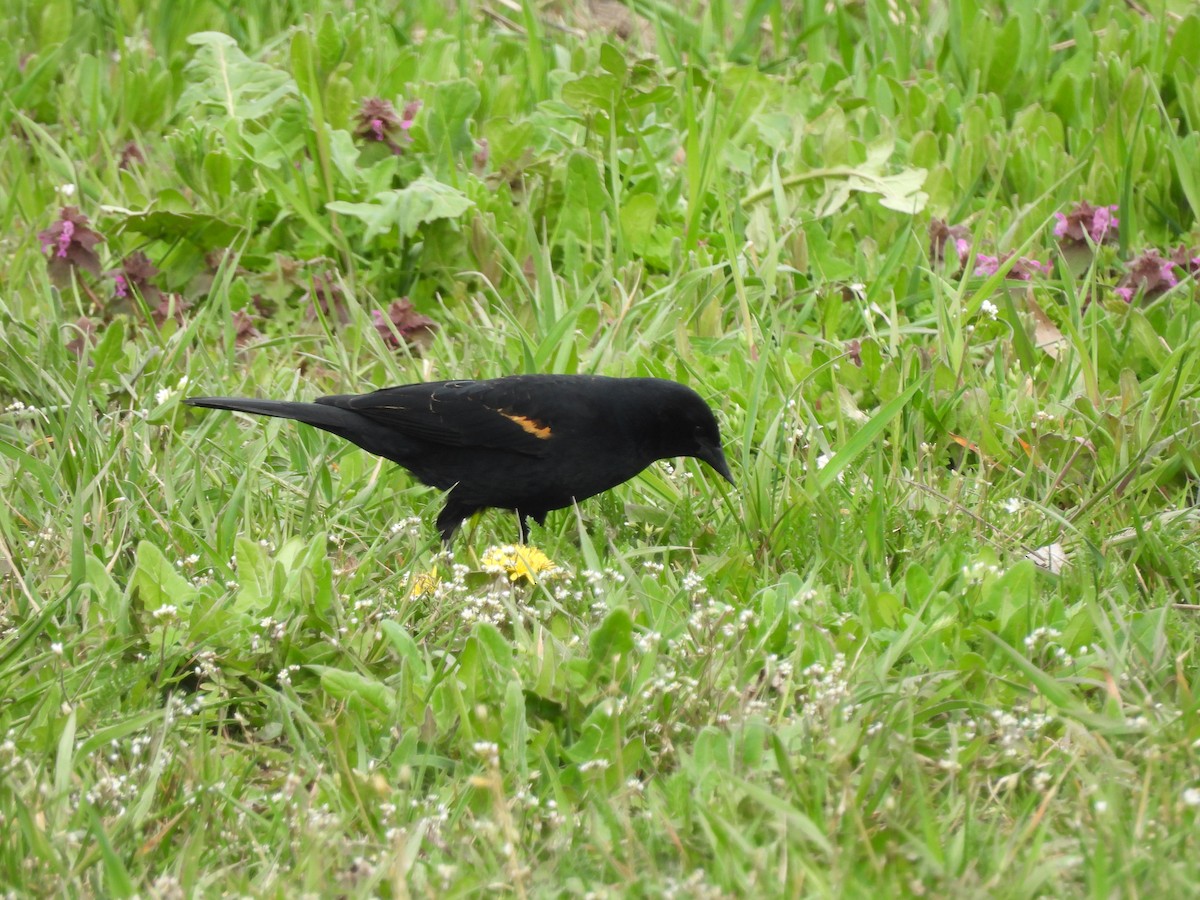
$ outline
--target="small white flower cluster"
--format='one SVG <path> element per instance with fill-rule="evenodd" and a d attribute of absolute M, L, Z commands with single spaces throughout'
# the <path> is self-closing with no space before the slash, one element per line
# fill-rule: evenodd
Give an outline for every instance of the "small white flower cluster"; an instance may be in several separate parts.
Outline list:
<path fill-rule="evenodd" d="M 682 588 L 686 593 L 697 596 L 707 594 L 707 587 L 704 582 L 703 576 L 698 572 L 693 571 L 686 574 L 683 579 L 681 584 Z"/>
<path fill-rule="evenodd" d="M 671 877 L 665 878 L 662 890 L 662 897 L 666 900 L 722 900 L 729 895 L 721 887 L 711 884 L 708 880 L 708 873 L 702 869 L 698 868 L 683 880 Z"/>
<path fill-rule="evenodd" d="M 1007 757 L 1014 758 L 1024 754 L 1034 759 L 1039 755 L 1033 745 L 1042 739 L 1047 728 L 1055 722 L 1051 716 L 1043 713 L 1018 710 L 1011 711 L 996 709 L 991 711 L 990 718 L 994 736 Z"/>
<path fill-rule="evenodd" d="M 1036 430 L 1045 425 L 1055 425 L 1059 423 L 1060 419 L 1053 414 L 1045 410 L 1040 410 L 1035 413 L 1034 417 L 1029 426 L 1032 430 Z"/>
<path fill-rule="evenodd" d="M 422 527 L 422 521 L 420 517 L 414 516 L 410 516 L 399 520 L 391 525 L 390 530 L 392 535 L 404 534 L 408 538 L 420 538 Z"/>
<path fill-rule="evenodd" d="M 961 573 L 965 580 L 971 585 L 981 584 L 991 576 L 997 576 L 1002 574 L 1002 568 L 996 564 L 978 560 L 962 567 Z"/>
<path fill-rule="evenodd" d="M 1071 654 L 1057 641 L 1061 636 L 1061 632 L 1054 628 L 1041 625 L 1024 638 L 1024 646 L 1031 656 L 1042 650 L 1048 651 L 1058 663 L 1068 666 L 1073 665 L 1074 660 Z"/>
<path fill-rule="evenodd" d="M 48 542 L 52 541 L 56 538 L 56 534 L 52 525 L 49 525 L 38 532 L 35 539 L 28 539 L 26 542 L 26 548 L 32 550 L 37 548 L 39 542 Z"/>
<path fill-rule="evenodd" d="M 808 720 L 818 722 L 832 722 L 836 716 L 846 719 L 850 718 L 857 708 L 851 701 L 851 689 L 845 673 L 847 659 L 843 653 L 836 653 L 828 666 L 821 663 L 813 663 L 801 671 L 799 694 L 802 699 L 801 712 Z"/>
<path fill-rule="evenodd" d="M 495 742 L 485 741 L 477 741 L 472 746 L 473 752 L 484 762 L 490 767 L 497 767 L 499 764 L 499 746 Z"/>
<path fill-rule="evenodd" d="M 100 777 L 85 794 L 86 803 L 102 811 L 121 816 L 125 814 L 128 803 L 137 796 L 137 783 L 129 776 L 124 774 L 118 775 L 105 774 Z"/>
<path fill-rule="evenodd" d="M 189 382 L 188 376 L 184 375 L 179 380 L 174 388 L 166 387 L 162 388 L 155 393 L 155 400 L 157 405 L 163 405 L 177 394 L 182 393 L 186 388 Z"/>
<path fill-rule="evenodd" d="M 207 679 L 215 678 L 219 674 L 220 669 L 217 663 L 217 655 L 215 651 L 206 649 L 199 651 L 195 654 L 195 665 L 193 671 L 198 678 Z"/>
<path fill-rule="evenodd" d="M 669 480 L 686 482 L 693 479 L 693 474 L 690 470 L 676 468 L 669 460 L 662 460 L 660 464 Z"/>

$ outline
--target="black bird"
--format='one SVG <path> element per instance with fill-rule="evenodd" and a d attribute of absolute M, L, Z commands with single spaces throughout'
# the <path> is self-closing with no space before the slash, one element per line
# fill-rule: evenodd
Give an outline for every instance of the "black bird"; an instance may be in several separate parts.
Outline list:
<path fill-rule="evenodd" d="M 436 524 L 447 545 L 462 522 L 476 511 L 491 507 L 517 511 L 521 541 L 526 540 L 529 518 L 543 525 L 547 512 L 563 508 L 621 484 L 659 459 L 688 456 L 704 461 L 730 483 L 734 483 L 722 450 L 718 425 L 710 408 L 694 390 L 670 380 L 576 375 L 518 375 L 489 380 L 432 382 L 386 388 L 365 394 L 321 397 L 313 403 L 214 397 L 188 398 L 188 405 L 294 419 L 338 435 L 368 451 L 398 463 L 425 484 L 450 492 Z"/>

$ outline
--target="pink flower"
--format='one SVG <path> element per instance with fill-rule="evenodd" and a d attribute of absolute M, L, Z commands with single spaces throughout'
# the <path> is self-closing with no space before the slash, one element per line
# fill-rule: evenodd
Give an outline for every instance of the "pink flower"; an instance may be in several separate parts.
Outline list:
<path fill-rule="evenodd" d="M 405 137 L 422 105 L 422 101 L 418 100 L 411 101 L 405 106 L 402 114 L 398 114 L 392 103 L 380 97 L 371 97 L 363 100 L 356 116 L 357 125 L 354 134 L 363 140 L 385 144 L 395 154 L 402 153 L 402 147 L 396 138 Z"/>
<path fill-rule="evenodd" d="M 74 221 L 64 220 L 59 234 L 57 257 L 66 259 L 71 246 L 75 229 Z"/>
<path fill-rule="evenodd" d="M 946 221 L 936 218 L 931 220 L 929 228 L 930 240 L 930 257 L 936 262 L 941 262 L 945 257 L 945 249 L 947 244 L 951 244 L 958 257 L 960 263 L 966 259 L 969 253 L 971 245 L 971 235 L 969 229 L 963 225 L 950 226 Z"/>
<path fill-rule="evenodd" d="M 53 225 L 38 234 L 38 239 L 44 253 L 48 254 L 48 266 L 53 277 L 67 276 L 72 268 L 81 268 L 95 275 L 100 275 L 100 261 L 93 248 L 105 238 L 89 227 L 89 219 L 74 207 L 62 207 L 60 211 L 59 218 Z"/>
<path fill-rule="evenodd" d="M 1175 262 L 1171 259 L 1165 258 L 1156 250 L 1148 250 L 1132 261 L 1126 274 L 1114 292 L 1130 303 L 1139 292 L 1144 298 L 1149 299 L 1159 296 L 1178 284 L 1178 279 L 1174 272 Z"/>
<path fill-rule="evenodd" d="M 977 254 L 976 259 L 976 275 L 989 276 L 994 274 L 999 270 L 1000 258 L 981 254 Z"/>
<path fill-rule="evenodd" d="M 333 273 L 318 273 L 313 276 L 309 293 L 312 301 L 307 314 L 309 319 L 317 319 L 318 309 L 328 317 L 332 317 L 342 324 L 348 323 L 351 317 L 342 286 L 336 281 Z"/>
<path fill-rule="evenodd" d="M 1078 245 L 1111 243 L 1116 240 L 1119 220 L 1114 214 L 1118 211 L 1118 205 L 1094 206 L 1082 200 L 1067 214 L 1055 212 L 1056 224 L 1053 232 L 1063 245 Z"/>
<path fill-rule="evenodd" d="M 416 115 L 423 106 L 423 101 L 419 100 L 412 100 L 406 104 L 402 114 L 400 126 L 403 130 L 407 131 L 411 128 Z"/>
<path fill-rule="evenodd" d="M 1175 267 L 1182 269 L 1185 274 L 1195 276 L 1200 276 L 1200 256 L 1193 255 L 1194 251 L 1190 250 L 1186 245 L 1181 244 L 1170 254 L 1170 260 Z"/>
<path fill-rule="evenodd" d="M 68 350 L 77 356 L 82 356 L 87 348 L 96 343 L 96 323 L 88 317 L 80 317 L 75 324 L 75 337 L 67 342 L 66 346 Z"/>
<path fill-rule="evenodd" d="M 375 327 L 387 346 L 399 349 L 400 343 L 395 333 L 408 345 L 416 349 L 424 349 L 432 339 L 433 331 L 439 327 L 434 320 L 417 312 L 408 298 L 402 298 L 391 302 L 386 314 L 379 310 L 372 310 L 372 319 Z"/>
<path fill-rule="evenodd" d="M 1048 274 L 1052 271 L 1050 264 L 1022 257 L 1014 263 L 1005 276 L 1007 280 L 1029 281 L 1036 274 Z M 1012 252 L 1000 257 L 995 257 L 977 253 L 975 275 L 986 276 L 994 275 L 1013 256 Z"/>
<path fill-rule="evenodd" d="M 262 334 L 256 327 L 253 317 L 243 310 L 238 310 L 232 313 L 232 320 L 235 332 L 235 347 L 242 348 L 261 338 Z"/>

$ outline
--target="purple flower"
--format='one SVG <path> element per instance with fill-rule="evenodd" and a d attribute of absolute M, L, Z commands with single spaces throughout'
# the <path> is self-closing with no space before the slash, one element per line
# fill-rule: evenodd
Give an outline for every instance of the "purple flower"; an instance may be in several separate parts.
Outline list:
<path fill-rule="evenodd" d="M 160 273 L 143 252 L 137 250 L 123 259 L 121 267 L 112 274 L 115 283 L 114 299 L 121 300 L 128 298 L 134 290 L 143 297 L 148 304 L 155 305 L 162 299 L 161 291 L 150 280 Z"/>
<path fill-rule="evenodd" d="M 350 316 L 349 311 L 342 286 L 334 280 L 333 274 L 313 274 L 310 292 L 312 303 L 309 309 L 308 318 L 313 319 L 317 318 L 317 308 L 328 317 L 332 316 L 343 325 L 349 322 Z"/>
<path fill-rule="evenodd" d="M 372 310 L 372 319 L 375 327 L 387 346 L 399 349 L 400 343 L 395 333 L 408 345 L 416 349 L 424 349 L 432 339 L 433 331 L 438 328 L 437 322 L 417 312 L 408 298 L 402 298 L 391 302 L 386 314 L 379 310 Z"/>
<path fill-rule="evenodd" d="M 477 149 L 472 158 L 475 167 L 477 171 L 481 171 L 486 168 L 490 154 L 490 147 L 487 138 L 481 138 L 476 143 Z"/>
<path fill-rule="evenodd" d="M 262 334 L 256 327 L 252 316 L 243 310 L 238 310 L 232 313 L 232 320 L 235 331 L 235 347 L 243 348 L 250 343 L 261 338 Z"/>
<path fill-rule="evenodd" d="M 1147 300 L 1161 295 L 1179 283 L 1174 271 L 1176 263 L 1171 259 L 1163 257 L 1158 250 L 1148 250 L 1132 261 L 1126 274 L 1114 292 L 1130 303 L 1139 292 Z"/>
<path fill-rule="evenodd" d="M 987 277 L 994 274 L 999 270 L 1000 258 L 981 254 L 977 254 L 976 259 L 976 274 Z"/>
<path fill-rule="evenodd" d="M 1057 221 L 1053 232 L 1062 245 L 1098 245 L 1115 242 L 1119 220 L 1115 215 L 1118 210 L 1118 205 L 1094 206 L 1082 200 L 1067 215 L 1057 211 L 1054 215 Z"/>
<path fill-rule="evenodd" d="M 1029 281 L 1036 274 L 1048 274 L 1052 271 L 1050 264 L 1027 258 L 1021 257 L 1010 268 L 1005 277 L 1009 280 Z M 977 253 L 975 275 L 992 276 L 1013 256 L 1012 252 L 1000 257 L 995 257 Z"/>
<path fill-rule="evenodd" d="M 168 293 L 163 295 L 158 305 L 151 310 L 151 316 L 156 325 L 161 329 L 168 320 L 174 320 L 178 325 L 182 325 L 184 321 L 184 313 L 192 306 L 179 294 Z"/>
<path fill-rule="evenodd" d="M 145 157 L 139 145 L 135 141 L 129 140 L 122 149 L 118 164 L 119 169 L 127 169 L 131 168 L 136 164 L 144 164 Z"/>
<path fill-rule="evenodd" d="M 363 100 L 355 117 L 357 124 L 354 134 L 361 139 L 372 142 L 384 143 L 394 154 L 402 153 L 402 148 L 397 138 L 405 136 L 423 102 L 418 100 L 411 101 L 405 106 L 402 114 L 398 114 L 392 103 L 379 97 L 371 97 Z"/>
<path fill-rule="evenodd" d="M 930 256 L 933 261 L 940 262 L 945 259 L 947 244 L 951 244 L 961 264 L 966 259 L 969 253 L 971 245 L 971 235 L 969 229 L 964 225 L 949 226 L 946 221 L 935 218 L 930 222 L 929 230 L 930 238 Z"/>
<path fill-rule="evenodd" d="M 1185 274 L 1195 276 L 1200 276 L 1200 256 L 1194 255 L 1194 251 L 1190 249 L 1185 245 L 1181 244 L 1170 254 L 1170 260 L 1175 267 L 1182 269 Z"/>
<path fill-rule="evenodd" d="M 400 126 L 402 130 L 406 131 L 411 128 L 416 115 L 423 106 L 423 101 L 419 100 L 412 100 L 407 103 L 403 111 Z"/>
<path fill-rule="evenodd" d="M 96 323 L 88 317 L 81 317 L 75 324 L 76 336 L 66 343 L 66 348 L 78 357 L 83 355 L 84 351 L 96 341 L 95 335 L 97 328 Z"/>
<path fill-rule="evenodd" d="M 75 227 L 74 222 L 67 220 L 62 222 L 58 243 L 58 249 L 56 255 L 60 258 L 65 259 L 72 243 Z"/>
<path fill-rule="evenodd" d="M 100 274 L 100 261 L 94 250 L 95 245 L 104 241 L 103 237 L 89 227 L 89 219 L 74 207 L 62 207 L 60 211 L 60 218 L 51 226 L 37 235 L 43 251 L 48 255 L 48 265 L 53 276 L 67 275 L 72 267 L 81 268 L 95 275 Z"/>

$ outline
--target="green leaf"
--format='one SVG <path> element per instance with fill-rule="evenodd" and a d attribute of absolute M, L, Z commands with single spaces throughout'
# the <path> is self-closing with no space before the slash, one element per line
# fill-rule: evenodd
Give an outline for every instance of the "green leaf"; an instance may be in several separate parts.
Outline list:
<path fill-rule="evenodd" d="M 595 159 L 584 151 L 574 151 L 568 159 L 565 186 L 565 195 L 559 220 L 558 237 L 571 235 L 584 242 L 598 241 L 604 238 L 604 215 L 610 208 L 610 201 Z"/>
<path fill-rule="evenodd" d="M 590 636 L 589 645 L 591 661 L 596 668 L 604 668 L 610 665 L 613 656 L 628 654 L 634 648 L 632 618 L 629 611 L 622 607 L 610 611 L 601 624 Z"/>
<path fill-rule="evenodd" d="M 361 183 L 363 175 L 358 166 L 360 151 L 354 142 L 353 136 L 347 131 L 339 129 L 330 132 L 330 147 L 332 160 L 335 166 L 347 184 L 355 186 Z"/>
<path fill-rule="evenodd" d="M 472 83 L 464 79 L 437 84 L 426 99 L 418 118 L 428 137 L 430 148 L 448 161 L 455 155 L 474 151 L 475 144 L 471 133 L 470 122 L 479 105 L 481 97 L 479 89 Z"/>
<path fill-rule="evenodd" d="M 650 243 L 657 222 L 658 200 L 654 195 L 647 193 L 639 193 L 625 198 L 620 213 L 620 222 L 623 235 L 631 250 L 640 255 Z"/>
<path fill-rule="evenodd" d="M 95 841 L 103 865 L 104 879 L 98 886 L 103 895 L 115 898 L 132 897 L 136 895 L 133 880 L 129 873 L 121 856 L 114 849 L 105 830 L 102 818 L 96 807 L 89 803 L 86 807 L 91 826 L 90 832 Z"/>
<path fill-rule="evenodd" d="M 199 593 L 174 567 L 154 544 L 143 540 L 137 546 L 134 572 L 131 585 L 137 592 L 143 606 L 148 611 L 155 611 L 166 605 L 176 606 L 182 612 L 189 608 Z"/>
<path fill-rule="evenodd" d="M 562 101 L 575 109 L 585 113 L 599 111 L 611 114 L 615 109 L 621 90 L 621 78 L 611 74 L 602 75 L 584 75 L 563 85 L 561 91 Z"/>
<path fill-rule="evenodd" d="M 389 713 L 394 709 L 396 700 L 395 692 L 385 684 L 361 674 L 326 666 L 312 665 L 310 669 L 319 674 L 321 684 L 323 689 L 334 698 L 349 703 L 357 703 L 376 710 Z"/>
<path fill-rule="evenodd" d="M 328 210 L 361 219 L 367 225 L 366 238 L 371 239 L 396 227 L 403 237 L 412 237 L 422 225 L 442 219 L 456 219 L 473 206 L 473 202 L 463 193 L 424 174 L 405 188 L 386 191 L 376 195 L 372 203 L 359 203 L 335 201 L 325 204 Z"/>
<path fill-rule="evenodd" d="M 391 619 L 383 621 L 380 625 L 380 630 L 394 651 L 399 655 L 401 659 L 407 661 L 414 673 L 422 673 L 426 670 L 424 658 L 416 642 L 403 626 Z"/>
<path fill-rule="evenodd" d="M 318 57 L 319 75 L 323 77 L 328 76 L 335 68 L 341 60 L 344 52 L 344 44 L 337 21 L 332 12 L 326 12 L 317 31 L 316 45 Z"/>
<path fill-rule="evenodd" d="M 197 54 L 184 70 L 185 77 L 191 82 L 179 100 L 179 107 L 211 107 L 221 110 L 228 119 L 236 121 L 255 120 L 278 112 L 279 104 L 286 98 L 297 93 L 297 86 L 288 74 L 268 64 L 249 60 L 232 37 L 218 32 L 201 32 L 189 36 L 187 42 L 198 48 Z"/>
<path fill-rule="evenodd" d="M 609 42 L 604 42 L 600 48 L 599 57 L 601 68 L 623 80 L 627 71 L 624 52 Z"/>
<path fill-rule="evenodd" d="M 186 240 L 205 250 L 227 247 L 234 243 L 243 230 L 240 226 L 211 215 L 200 213 L 185 213 L 162 210 L 135 212 L 119 210 L 124 215 L 118 222 L 115 230 L 119 234 L 127 231 L 167 243 Z"/>
<path fill-rule="evenodd" d="M 309 62 L 312 52 L 312 45 L 310 36 L 304 28 L 297 28 L 293 33 L 290 47 L 291 69 L 293 77 L 301 94 L 311 98 L 317 89 L 317 85 L 313 84 L 312 71 Z"/>
<path fill-rule="evenodd" d="M 85 560 L 85 573 L 86 585 L 93 593 L 98 611 L 102 614 L 109 628 L 119 635 L 127 634 L 129 630 L 128 598 L 120 589 L 102 562 L 89 553 Z"/>

